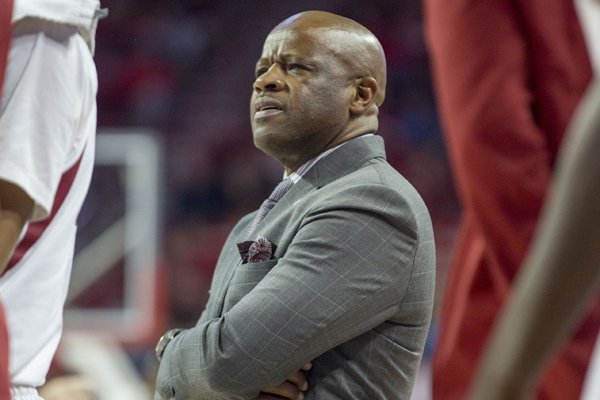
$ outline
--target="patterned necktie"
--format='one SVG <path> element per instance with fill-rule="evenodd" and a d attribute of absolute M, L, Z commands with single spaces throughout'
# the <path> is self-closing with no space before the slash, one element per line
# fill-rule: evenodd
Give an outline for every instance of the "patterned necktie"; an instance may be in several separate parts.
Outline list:
<path fill-rule="evenodd" d="M 266 216 L 277 203 L 293 185 L 293 181 L 289 178 L 284 178 L 275 188 L 271 194 L 261 205 L 254 219 L 251 224 L 246 237 L 250 238 L 254 232 L 258 225 Z"/>

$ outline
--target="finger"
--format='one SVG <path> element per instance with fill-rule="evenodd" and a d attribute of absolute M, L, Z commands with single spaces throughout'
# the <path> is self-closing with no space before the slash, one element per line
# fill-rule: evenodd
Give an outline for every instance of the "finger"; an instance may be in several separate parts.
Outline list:
<path fill-rule="evenodd" d="M 303 371 L 297 371 L 290 375 L 287 380 L 292 383 L 299 389 L 305 392 L 308 388 L 308 382 L 305 375 Z"/>
<path fill-rule="evenodd" d="M 266 393 L 261 393 L 259 396 L 254 399 L 255 400 L 280 400 L 283 398 L 280 396 L 270 395 Z"/>
<path fill-rule="evenodd" d="M 287 380 L 279 385 L 274 387 L 263 389 L 261 394 L 264 393 L 270 395 L 276 395 L 286 398 L 284 399 L 297 400 L 303 400 L 304 396 L 303 392 L 299 389 L 297 385 L 292 383 Z"/>
<path fill-rule="evenodd" d="M 311 362 L 306 363 L 301 369 L 304 371 L 307 371 L 311 369 L 313 365 L 313 363 Z"/>

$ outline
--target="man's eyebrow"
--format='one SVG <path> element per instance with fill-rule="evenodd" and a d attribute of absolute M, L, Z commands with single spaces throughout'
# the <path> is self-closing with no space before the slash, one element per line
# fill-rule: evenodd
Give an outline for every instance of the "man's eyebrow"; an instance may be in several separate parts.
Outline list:
<path fill-rule="evenodd" d="M 256 63 L 256 67 L 267 64 L 269 61 L 269 59 L 267 58 L 260 58 Z"/>
<path fill-rule="evenodd" d="M 310 58 L 297 55 L 287 55 L 289 56 L 285 57 L 286 61 L 290 61 L 297 62 L 305 64 L 315 64 L 315 62 Z"/>
<path fill-rule="evenodd" d="M 310 65 L 316 63 L 309 58 L 289 53 L 285 54 L 280 54 L 274 57 L 262 57 L 258 60 L 256 64 L 257 66 L 261 65 L 270 64 L 275 61 L 276 62 L 290 62 L 290 61 L 294 62 L 298 62 L 305 63 Z"/>

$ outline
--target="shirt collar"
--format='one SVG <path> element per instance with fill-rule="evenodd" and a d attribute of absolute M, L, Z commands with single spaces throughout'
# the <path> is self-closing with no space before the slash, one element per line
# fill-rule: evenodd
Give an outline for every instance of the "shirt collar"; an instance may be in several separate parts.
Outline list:
<path fill-rule="evenodd" d="M 359 137 L 365 137 L 374 135 L 374 133 L 369 133 L 357 137 L 342 143 L 336 146 L 321 153 L 303 164 L 298 168 L 294 171 L 288 175 L 288 173 L 284 171 L 284 178 L 290 178 L 294 184 L 298 182 L 318 161 L 330 154 L 337 149 L 349 142 Z"/>

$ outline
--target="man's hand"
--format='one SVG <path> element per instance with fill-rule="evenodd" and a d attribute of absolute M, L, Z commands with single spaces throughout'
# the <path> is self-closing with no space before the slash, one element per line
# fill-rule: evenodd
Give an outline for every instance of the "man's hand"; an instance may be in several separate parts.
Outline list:
<path fill-rule="evenodd" d="M 260 394 L 255 400 L 279 400 L 283 399 L 296 400 L 302 400 L 304 397 L 304 393 L 308 388 L 308 382 L 304 373 L 312 368 L 312 364 L 310 362 L 306 364 L 299 370 L 295 372 L 282 383 L 277 386 L 263 389 Z"/>
<path fill-rule="evenodd" d="M 95 393 L 91 383 L 84 377 L 79 375 L 68 375 L 66 376 L 62 376 L 51 379 L 43 386 L 39 390 L 40 395 L 47 400 L 93 400 L 95 397 Z"/>

